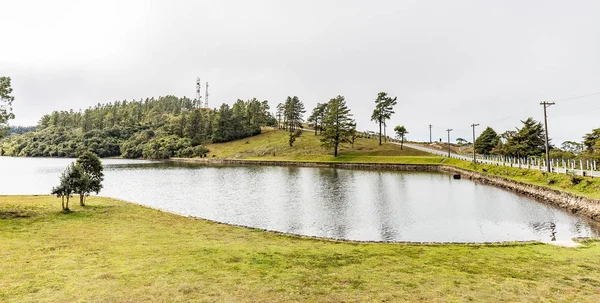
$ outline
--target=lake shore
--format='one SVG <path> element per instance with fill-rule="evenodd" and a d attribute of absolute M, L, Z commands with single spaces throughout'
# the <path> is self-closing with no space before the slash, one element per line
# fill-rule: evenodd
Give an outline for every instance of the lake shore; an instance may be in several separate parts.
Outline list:
<path fill-rule="evenodd" d="M 457 245 L 372 244 L 339 242 L 290 236 L 220 224 L 176 215 L 109 198 L 91 197 L 86 207 L 73 206 L 73 212 L 65 215 L 59 211 L 60 200 L 50 196 L 0 196 L 0 236 L 3 240 L 0 250 L 3 260 L 0 269 L 5 274 L 0 277 L 0 300 L 5 301 L 205 301 L 294 301 L 325 302 L 426 300 L 526 301 L 549 297 L 561 301 L 593 301 L 600 287 L 600 242 L 588 240 L 580 248 L 564 248 L 541 244 Z"/>
<path fill-rule="evenodd" d="M 361 169 L 407 171 L 438 172 L 443 172 L 462 175 L 474 181 L 492 185 L 511 191 L 528 196 L 542 202 L 552 204 L 575 214 L 579 214 L 600 222 L 600 199 L 594 198 L 596 195 L 587 195 L 577 191 L 570 191 L 555 188 L 526 179 L 520 180 L 505 173 L 493 174 L 487 171 L 486 167 L 493 169 L 493 165 L 475 165 L 451 158 L 451 163 L 445 164 L 445 162 L 431 164 L 427 158 L 423 157 L 424 160 L 419 163 L 420 157 L 400 157 L 394 161 L 377 163 L 355 156 L 352 161 L 324 161 L 281 159 L 217 159 L 206 158 L 196 159 L 176 158 L 168 160 L 173 162 L 196 163 L 210 165 L 254 165 L 308 167 L 323 167 L 353 169 Z M 504 168 L 509 172 L 518 170 L 530 172 L 530 170 L 515 168 Z M 589 182 L 594 178 L 587 178 L 584 182 Z M 557 178 L 563 175 L 555 174 Z"/>

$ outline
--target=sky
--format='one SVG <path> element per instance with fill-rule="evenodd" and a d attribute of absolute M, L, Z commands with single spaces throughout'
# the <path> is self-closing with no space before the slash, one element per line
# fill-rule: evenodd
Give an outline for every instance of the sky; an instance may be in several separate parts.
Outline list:
<path fill-rule="evenodd" d="M 543 122 L 542 101 L 555 101 L 555 105 L 548 108 L 549 133 L 555 145 L 567 140 L 580 141 L 583 135 L 600 126 L 600 93 L 600 71 L 600 1 L 441 1 L 328 0 L 280 1 L 276 0 L 166 1 L 62 1 L 0 0 L 0 26 L 3 30 L 0 51 L 0 76 L 11 76 L 15 96 L 13 125 L 35 125 L 41 116 L 54 110 L 84 109 L 98 103 L 171 95 L 194 97 L 196 77 L 210 82 L 210 107 L 243 99 L 269 100 L 272 110 L 289 95 L 299 97 L 305 104 L 308 116 L 313 107 L 338 95 L 343 95 L 361 130 L 376 130 L 377 126 L 370 118 L 377 93 L 383 91 L 399 99 L 388 128 L 390 134 L 395 125 L 405 125 L 411 140 L 428 141 L 430 123 L 434 139 L 448 140 L 446 129 L 452 129 L 451 141 L 459 137 L 472 141 L 471 124 L 477 123 L 476 133 L 491 125 L 498 133 L 518 127 L 528 116 Z"/>

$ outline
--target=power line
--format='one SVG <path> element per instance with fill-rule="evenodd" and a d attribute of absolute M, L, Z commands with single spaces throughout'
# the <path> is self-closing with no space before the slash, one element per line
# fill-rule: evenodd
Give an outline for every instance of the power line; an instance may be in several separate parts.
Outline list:
<path fill-rule="evenodd" d="M 585 95 L 576 96 L 567 98 L 559 99 L 551 101 L 552 102 L 556 102 L 570 100 L 583 98 L 598 95 L 600 95 L 600 92 L 595 92 L 597 93 L 593 93 Z"/>

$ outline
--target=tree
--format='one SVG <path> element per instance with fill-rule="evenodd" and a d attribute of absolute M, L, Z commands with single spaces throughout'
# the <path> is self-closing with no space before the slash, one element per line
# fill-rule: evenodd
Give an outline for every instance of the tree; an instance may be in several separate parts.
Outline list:
<path fill-rule="evenodd" d="M 323 122 L 324 128 L 322 141 L 324 146 L 330 147 L 334 147 L 334 156 L 337 157 L 340 144 L 350 142 L 352 128 L 353 130 L 356 124 L 352 118 L 352 115 L 346 105 L 344 96 L 338 95 L 338 96 L 330 100 L 327 107 L 327 111 Z"/>
<path fill-rule="evenodd" d="M 474 142 L 474 147 L 477 153 L 482 154 L 488 154 L 497 146 L 500 139 L 497 133 L 491 127 L 487 127 Z"/>
<path fill-rule="evenodd" d="M 572 141 L 566 141 L 561 144 L 562 151 L 563 150 L 566 152 L 573 153 L 571 154 L 577 155 L 583 151 L 584 145 L 580 143 Z"/>
<path fill-rule="evenodd" d="M 78 180 L 77 193 L 80 197 L 80 205 L 85 207 L 85 197 L 90 195 L 93 192 L 98 194 L 102 188 L 102 182 L 104 179 L 103 170 L 103 166 L 97 155 L 88 151 L 78 157 L 76 164 L 82 167 L 83 173 L 82 177 Z"/>
<path fill-rule="evenodd" d="M 0 138 L 2 138 L 6 129 L 8 128 L 8 121 L 15 118 L 12 112 L 12 104 L 14 100 L 14 96 L 11 95 L 13 90 L 11 87 L 11 77 L 0 77 Z"/>
<path fill-rule="evenodd" d="M 600 128 L 595 128 L 597 129 L 592 130 L 592 132 L 587 134 L 583 137 L 584 141 L 583 144 L 588 152 L 595 152 L 597 143 L 600 142 Z"/>
<path fill-rule="evenodd" d="M 469 144 L 471 143 L 466 140 L 467 139 L 461 138 L 460 137 L 455 140 L 459 146 L 464 146 Z"/>
<path fill-rule="evenodd" d="M 371 117 L 371 120 L 376 122 L 379 126 L 379 145 L 382 145 L 382 127 L 386 124 L 386 120 L 390 119 L 392 114 L 394 114 L 393 108 L 397 103 L 397 97 L 392 98 L 387 96 L 387 93 L 383 92 L 380 92 L 377 97 L 375 101 L 376 105 Z"/>
<path fill-rule="evenodd" d="M 292 97 L 288 96 L 283 106 L 283 113 L 285 120 L 287 130 L 293 132 L 296 128 L 300 126 L 303 121 L 303 115 L 306 111 L 304 105 L 296 95 Z"/>
<path fill-rule="evenodd" d="M 517 129 L 517 132 L 508 137 L 505 147 L 508 154 L 509 155 L 519 158 L 520 157 L 539 156 L 545 153 L 545 138 L 543 125 L 530 117 L 526 121 L 521 121 L 523 125 L 522 129 Z"/>
<path fill-rule="evenodd" d="M 396 133 L 397 137 L 401 139 L 401 150 L 403 149 L 403 145 L 404 139 L 406 135 L 408 132 L 404 126 L 399 126 L 399 125 L 395 127 L 394 130 Z"/>
<path fill-rule="evenodd" d="M 307 121 L 313 125 L 315 131 L 315 135 L 317 135 L 318 129 L 319 131 L 322 126 L 322 122 L 325 116 L 325 115 L 327 108 L 327 103 L 318 103 L 316 107 L 313 110 Z"/>
<path fill-rule="evenodd" d="M 73 194 L 77 191 L 79 186 L 86 181 L 81 179 L 84 174 L 81 166 L 74 163 L 71 163 L 63 172 L 60 177 L 60 184 L 51 190 L 51 194 L 55 195 L 62 198 L 62 211 L 69 211 L 69 201 Z M 65 202 L 65 196 L 66 198 L 66 205 Z"/>

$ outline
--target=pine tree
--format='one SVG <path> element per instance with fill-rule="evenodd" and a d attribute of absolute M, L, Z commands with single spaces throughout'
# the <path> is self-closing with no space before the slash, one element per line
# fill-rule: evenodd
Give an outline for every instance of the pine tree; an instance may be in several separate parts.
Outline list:
<path fill-rule="evenodd" d="M 327 106 L 326 116 L 323 120 L 323 137 L 321 140 L 325 146 L 334 148 L 334 156 L 338 157 L 338 151 L 340 143 L 350 143 L 352 132 L 356 125 L 349 110 L 346 105 L 345 98 L 339 94 L 337 97 L 330 100 Z"/>
<path fill-rule="evenodd" d="M 498 145 L 499 137 L 497 133 L 490 127 L 487 127 L 480 135 L 475 141 L 474 146 L 477 153 L 482 154 L 488 154 Z"/>
<path fill-rule="evenodd" d="M 379 145 L 382 145 L 382 127 L 386 126 L 386 120 L 388 120 L 392 117 L 390 116 L 395 113 L 393 109 L 397 102 L 397 97 L 392 98 L 387 96 L 387 93 L 383 92 L 380 92 L 377 97 L 375 101 L 376 106 L 372 114 L 371 120 L 376 122 L 379 126 Z"/>

